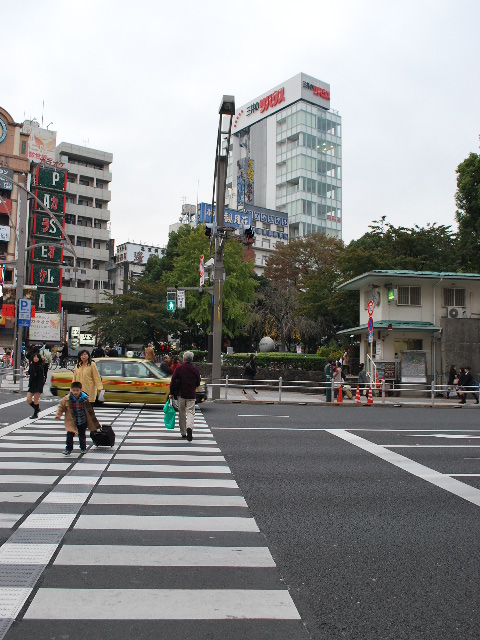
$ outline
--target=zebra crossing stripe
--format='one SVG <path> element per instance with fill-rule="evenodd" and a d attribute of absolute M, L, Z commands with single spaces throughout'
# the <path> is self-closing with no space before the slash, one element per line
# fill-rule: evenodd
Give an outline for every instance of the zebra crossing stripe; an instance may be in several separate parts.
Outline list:
<path fill-rule="evenodd" d="M 200 621 L 259 620 L 259 634 L 267 621 L 299 624 L 300 617 L 288 591 L 277 576 L 275 563 L 267 547 L 261 546 L 262 536 L 202 415 L 196 412 L 193 444 L 181 442 L 177 428 L 172 434 L 158 427 L 158 413 L 127 409 L 118 413 L 95 411 L 101 422 L 112 421 L 118 438 L 114 449 L 91 449 L 85 458 L 70 458 L 67 475 L 47 476 L 48 471 L 61 471 L 51 452 L 62 437 L 49 430 L 26 429 L 0 442 L 0 470 L 13 472 L 2 476 L 16 479 L 35 478 L 37 489 L 50 480 L 57 483 L 0 550 L 0 573 L 5 581 L 17 567 L 23 567 L 28 580 L 0 590 L 0 636 L 1 640 L 29 597 L 34 594 L 17 631 L 21 634 L 23 618 L 30 626 L 42 621 L 68 621 L 69 633 L 73 622 L 116 621 Z M 145 578 L 135 590 L 127 573 L 143 569 Z M 151 573 L 161 567 L 175 578 L 171 584 Z M 62 567 L 68 568 L 68 577 L 63 588 L 54 583 Z M 58 556 L 45 574 L 41 587 L 35 592 L 35 584 L 58 549 Z M 24 503 L 34 499 L 35 491 L 17 493 Z M 90 583 L 86 589 L 80 567 L 89 567 Z M 32 450 L 29 455 L 6 450 L 13 445 Z M 4 458 L 10 458 L 10 462 L 2 460 L 2 444 L 6 449 Z M 4 514 L 12 521 L 18 514 Z M 102 602 L 102 607 L 92 607 L 93 602 Z M 34 467 L 37 472 L 35 476 L 27 474 Z M 173 628 L 183 636 L 181 626 Z M 36 464 L 27 460 L 37 456 Z M 68 530 L 64 545 L 59 548 Z"/>

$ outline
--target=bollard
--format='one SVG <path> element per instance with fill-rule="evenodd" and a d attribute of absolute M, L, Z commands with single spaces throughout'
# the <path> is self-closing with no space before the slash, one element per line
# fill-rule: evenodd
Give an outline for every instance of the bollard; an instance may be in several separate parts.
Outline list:
<path fill-rule="evenodd" d="M 226 375 L 225 382 L 225 398 L 227 401 L 228 397 L 228 375 Z"/>
<path fill-rule="evenodd" d="M 385 380 L 386 379 L 382 378 L 381 386 L 382 388 L 382 392 L 381 390 L 382 396 L 382 404 L 386 403 L 385 402 Z"/>
<path fill-rule="evenodd" d="M 282 396 L 282 378 L 280 375 L 279 380 L 279 402 L 281 402 Z"/>
<path fill-rule="evenodd" d="M 434 383 L 432 380 L 431 385 L 431 400 L 432 406 L 435 402 L 435 394 Z"/>

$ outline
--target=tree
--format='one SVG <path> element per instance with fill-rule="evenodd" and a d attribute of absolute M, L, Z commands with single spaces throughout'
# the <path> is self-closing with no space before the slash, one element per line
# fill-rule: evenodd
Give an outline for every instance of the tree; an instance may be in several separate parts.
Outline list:
<path fill-rule="evenodd" d="M 224 258 L 226 277 L 223 288 L 223 335 L 231 338 L 237 334 L 243 332 L 254 295 L 256 283 L 253 277 L 253 262 L 245 262 L 243 246 L 238 240 L 231 238 L 225 243 Z M 190 287 L 199 287 L 199 264 L 200 256 L 204 255 L 207 262 L 209 253 L 209 240 L 204 236 L 204 227 L 198 227 L 179 239 L 177 250 L 177 254 L 173 259 L 173 270 L 163 273 L 163 281 L 167 286 Z M 205 334 L 209 332 L 211 319 L 211 296 L 206 293 L 201 294 L 193 291 L 186 291 L 186 298 L 185 323 L 189 326 L 200 325 Z"/>
<path fill-rule="evenodd" d="M 458 225 L 458 235 L 457 235 L 460 264 L 462 271 L 467 272 L 480 273 L 480 155 L 471 152 L 469 157 L 459 165 L 456 171 L 457 175 L 457 190 L 455 198 L 457 207 L 456 218 Z"/>
<path fill-rule="evenodd" d="M 129 289 L 125 294 L 117 295 L 106 292 L 107 303 L 94 305 L 95 319 L 88 325 L 94 332 L 101 335 L 103 342 L 125 346 L 130 344 L 154 342 L 158 346 L 159 341 L 167 341 L 169 334 L 183 327 L 183 323 L 177 319 L 172 318 L 166 308 L 166 289 L 162 282 L 150 283 L 141 278 L 136 281 L 129 282 Z"/>

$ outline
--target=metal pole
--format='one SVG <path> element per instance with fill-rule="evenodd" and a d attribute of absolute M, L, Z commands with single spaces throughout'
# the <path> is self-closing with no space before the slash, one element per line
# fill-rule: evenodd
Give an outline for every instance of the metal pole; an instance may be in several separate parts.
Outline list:
<path fill-rule="evenodd" d="M 282 376 L 280 376 L 279 379 L 279 402 L 281 402 L 282 398 Z"/>
<path fill-rule="evenodd" d="M 21 365 L 22 327 L 18 325 L 18 317 L 19 301 L 23 296 L 25 280 L 26 238 L 26 233 L 28 210 L 28 201 L 27 192 L 18 188 L 18 199 L 19 203 L 18 210 L 17 233 L 17 258 L 16 281 L 16 294 L 15 315 L 14 338 L 14 382 L 16 382 L 15 370 L 19 370 L 20 386 L 20 391 L 23 391 L 23 373 Z M 27 180 L 27 176 L 25 176 L 25 183 Z"/>
<path fill-rule="evenodd" d="M 213 290 L 214 305 L 213 320 L 212 387 L 212 400 L 220 399 L 220 387 L 217 386 L 221 378 L 221 362 L 222 328 L 223 288 L 224 269 L 223 266 L 223 246 L 225 239 L 222 233 L 224 222 L 225 192 L 227 164 L 227 156 L 223 155 L 218 157 L 217 179 L 216 222 L 216 226 L 214 266 L 213 273 L 214 277 Z"/>
<path fill-rule="evenodd" d="M 228 398 L 228 384 L 229 378 L 228 380 L 228 375 L 226 375 L 225 382 L 225 400 L 229 399 Z"/>

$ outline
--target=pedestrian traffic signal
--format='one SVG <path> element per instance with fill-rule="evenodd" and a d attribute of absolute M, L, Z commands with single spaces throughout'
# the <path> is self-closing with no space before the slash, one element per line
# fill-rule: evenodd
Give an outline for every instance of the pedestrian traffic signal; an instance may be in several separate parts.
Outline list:
<path fill-rule="evenodd" d="M 173 292 L 167 292 L 167 310 L 173 313 L 176 309 L 177 303 L 177 298 L 176 291 L 171 291 Z"/>
<path fill-rule="evenodd" d="M 248 244 L 248 243 L 252 242 L 255 234 L 254 229 L 249 225 L 244 223 L 243 228 L 243 234 L 244 242 Z"/>
<path fill-rule="evenodd" d="M 205 232 L 205 236 L 209 237 L 209 238 L 213 235 L 214 231 L 214 225 L 212 224 L 206 224 Z"/>

